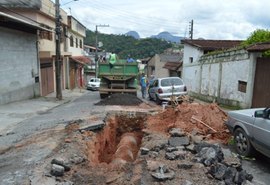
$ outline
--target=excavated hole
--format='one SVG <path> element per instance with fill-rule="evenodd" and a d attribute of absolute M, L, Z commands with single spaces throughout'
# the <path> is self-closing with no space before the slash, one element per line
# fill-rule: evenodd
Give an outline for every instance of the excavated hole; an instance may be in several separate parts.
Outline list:
<path fill-rule="evenodd" d="M 96 136 L 87 144 L 88 152 L 87 150 L 89 160 L 93 164 L 105 163 L 110 164 L 123 164 L 127 162 L 132 162 L 136 159 L 138 151 L 139 151 L 143 134 L 142 129 L 144 128 L 144 124 L 147 116 L 146 113 L 120 113 L 122 114 L 108 115 L 106 121 L 106 125 L 103 130 L 96 134 Z"/>

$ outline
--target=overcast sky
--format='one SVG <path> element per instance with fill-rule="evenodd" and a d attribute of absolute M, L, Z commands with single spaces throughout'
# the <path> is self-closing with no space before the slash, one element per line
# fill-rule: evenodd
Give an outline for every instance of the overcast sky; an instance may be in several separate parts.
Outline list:
<path fill-rule="evenodd" d="M 194 20 L 193 31 L 193 38 L 216 39 L 226 40 L 241 39 L 246 39 L 255 29 L 269 29 L 270 21 L 270 0 L 81 0 L 74 2 L 69 2 L 72 0 L 60 0 L 62 8 L 77 19 L 89 29 L 94 32 L 96 25 L 109 25 L 109 27 L 98 27 L 98 31 L 102 33 L 113 34 L 124 34 L 130 31 L 137 31 L 142 39 L 157 34 L 163 31 L 167 31 L 174 35 L 185 37 L 189 37 L 189 29 L 191 20 Z"/>

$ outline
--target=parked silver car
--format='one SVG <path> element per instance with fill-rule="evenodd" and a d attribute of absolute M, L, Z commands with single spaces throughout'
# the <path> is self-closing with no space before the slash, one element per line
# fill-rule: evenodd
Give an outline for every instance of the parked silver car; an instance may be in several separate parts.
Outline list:
<path fill-rule="evenodd" d="M 161 104 L 162 101 L 170 101 L 171 96 L 178 96 L 187 94 L 187 89 L 181 78 L 177 77 L 167 77 L 165 78 L 157 78 L 155 79 L 150 83 L 148 91 L 150 101 L 151 100 L 153 100 L 157 102 L 157 104 Z"/>
<path fill-rule="evenodd" d="M 255 109 L 247 109 L 235 111 L 228 111 L 228 120 L 226 124 L 229 129 L 234 136 L 236 147 L 237 152 L 241 155 L 245 156 L 249 156 L 253 154 L 254 150 L 255 149 L 260 152 L 269 157 L 270 157 L 270 108 L 259 108 Z"/>

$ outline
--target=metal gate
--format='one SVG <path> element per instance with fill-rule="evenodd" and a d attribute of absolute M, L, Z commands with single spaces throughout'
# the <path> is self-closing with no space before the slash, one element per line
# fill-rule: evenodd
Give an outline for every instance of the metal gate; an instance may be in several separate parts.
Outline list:
<path fill-rule="evenodd" d="M 48 60 L 42 60 L 40 61 L 41 75 L 41 87 L 42 91 L 41 94 L 43 96 L 49 95 L 48 94 L 53 92 L 54 91 L 53 68 L 52 61 Z"/>
<path fill-rule="evenodd" d="M 270 107 L 270 58 L 258 58 L 257 60 L 255 77 L 254 84 L 253 94 L 252 105 L 253 108 L 264 107 Z"/>

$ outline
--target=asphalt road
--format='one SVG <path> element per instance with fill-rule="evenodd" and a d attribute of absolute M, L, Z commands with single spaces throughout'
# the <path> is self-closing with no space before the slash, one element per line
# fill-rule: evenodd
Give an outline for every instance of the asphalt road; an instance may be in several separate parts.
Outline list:
<path fill-rule="evenodd" d="M 12 134 L 6 135 L 0 137 L 0 148 L 3 148 L 11 146 L 27 137 L 40 131 L 55 127 L 59 125 L 65 125 L 73 121 L 82 119 L 82 120 L 94 115 L 101 118 L 101 119 L 105 117 L 106 112 L 104 106 L 95 106 L 94 104 L 100 101 L 99 95 L 97 91 L 88 91 L 87 93 L 76 99 L 66 104 L 61 105 L 50 110 L 46 112 L 43 112 L 22 122 L 16 126 L 12 132 Z M 25 164 L 33 165 L 31 162 L 40 160 L 51 152 L 46 149 L 46 150 L 40 146 L 34 146 L 37 148 L 24 148 L 26 149 L 15 152 L 7 154 L 0 154 L 0 185 L 13 184 L 17 181 L 18 182 L 22 182 L 23 179 L 21 179 L 27 172 L 23 170 Z M 243 168 L 247 170 L 247 172 L 253 174 L 254 178 L 253 184 L 264 185 L 268 185 L 270 181 L 270 167 L 269 165 L 270 159 L 259 154 L 255 156 L 256 160 L 254 161 L 243 161 Z M 34 154 L 32 151 L 40 151 Z"/>
<path fill-rule="evenodd" d="M 103 116 L 105 107 L 99 106 L 95 106 L 93 105 L 101 100 L 97 91 L 88 91 L 87 93 L 76 99 L 70 102 L 54 108 L 48 111 L 39 114 L 35 116 L 25 120 L 21 122 L 12 130 L 11 134 L 5 135 L 0 137 L 0 148 L 4 148 L 9 146 L 36 132 L 56 126 L 59 124 L 65 124 L 70 122 L 74 120 L 84 119 L 92 115 Z"/>
<path fill-rule="evenodd" d="M 267 157 L 262 155 L 258 153 L 254 156 L 255 160 L 243 160 L 242 163 L 243 169 L 247 169 L 245 170 L 250 173 L 254 176 L 253 183 L 256 185 L 266 185 L 270 184 L 270 158 Z"/>

